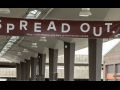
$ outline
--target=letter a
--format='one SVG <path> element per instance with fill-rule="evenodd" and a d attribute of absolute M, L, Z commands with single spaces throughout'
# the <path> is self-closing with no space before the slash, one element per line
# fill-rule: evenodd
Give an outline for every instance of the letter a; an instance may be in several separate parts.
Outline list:
<path fill-rule="evenodd" d="M 53 21 L 51 21 L 49 25 L 47 30 L 54 29 L 55 32 L 56 30 L 56 29 L 55 25 Z M 53 25 L 53 27 L 50 26 Z"/>

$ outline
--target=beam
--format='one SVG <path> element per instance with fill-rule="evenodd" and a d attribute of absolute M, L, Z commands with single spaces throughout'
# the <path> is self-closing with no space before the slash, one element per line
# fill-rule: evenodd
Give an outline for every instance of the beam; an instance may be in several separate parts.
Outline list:
<path fill-rule="evenodd" d="M 36 53 L 40 53 L 29 48 L 19 44 L 17 45 L 22 48 L 26 48 L 30 51 Z"/>
<path fill-rule="evenodd" d="M 23 61 L 22 62 L 25 60 L 19 57 L 17 57 L 18 62 L 19 61 Z M 13 54 L 5 54 L 8 56 L 9 55 L 13 55 L 14 56 Z M 9 56 L 11 59 L 15 59 L 14 60 L 16 59 L 12 58 Z"/>
<path fill-rule="evenodd" d="M 7 53 L 7 54 L 11 54 L 18 57 L 22 59 L 26 59 L 24 58 L 23 58 L 15 54 L 11 53 Z"/>
<path fill-rule="evenodd" d="M 12 60 L 14 59 L 9 56 L 2 56 L 2 57 L 12 61 L 18 63 L 22 60 L 17 59 L 19 60 Z"/>
<path fill-rule="evenodd" d="M 59 38 L 60 37 L 54 37 L 54 39 L 60 40 L 60 41 L 69 43 L 71 43 L 67 41 Z"/>

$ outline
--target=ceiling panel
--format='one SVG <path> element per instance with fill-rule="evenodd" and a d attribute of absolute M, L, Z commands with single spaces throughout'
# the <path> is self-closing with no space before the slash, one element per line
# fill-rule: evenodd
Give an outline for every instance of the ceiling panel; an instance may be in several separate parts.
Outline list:
<path fill-rule="evenodd" d="M 10 14 L 0 14 L 0 17 L 11 17 L 20 18 L 24 16 L 27 12 L 28 10 L 28 8 L 9 8 L 10 12 Z"/>
<path fill-rule="evenodd" d="M 111 9 L 109 8 L 91 8 L 90 10 L 92 14 L 91 16 L 87 17 L 80 17 L 79 14 L 81 10 L 81 8 L 55 8 L 44 18 L 49 19 L 58 19 L 56 20 L 61 19 L 71 19 L 76 20 L 74 19 L 79 20 L 92 20 L 96 21 L 100 20 L 104 20 L 104 19 L 109 11 Z"/>

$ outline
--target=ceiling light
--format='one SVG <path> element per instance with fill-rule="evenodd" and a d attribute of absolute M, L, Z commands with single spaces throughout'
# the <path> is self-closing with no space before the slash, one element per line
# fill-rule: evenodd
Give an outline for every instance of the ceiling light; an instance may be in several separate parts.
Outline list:
<path fill-rule="evenodd" d="M 17 56 L 15 56 L 14 59 L 17 59 Z"/>
<path fill-rule="evenodd" d="M 34 42 L 34 44 L 33 42 L 31 47 L 36 48 L 37 48 L 37 43 Z"/>
<path fill-rule="evenodd" d="M 0 13 L 3 14 L 10 14 L 10 10 L 7 8 L 0 8 Z"/>
<path fill-rule="evenodd" d="M 38 10 L 32 10 L 34 11 L 30 11 L 29 13 L 36 14 Z"/>
<path fill-rule="evenodd" d="M 67 45 L 65 45 L 65 48 L 67 48 Z"/>
<path fill-rule="evenodd" d="M 47 42 L 46 37 L 41 37 L 39 41 L 43 41 L 46 42 L 46 40 Z"/>
<path fill-rule="evenodd" d="M 18 55 L 22 55 L 21 52 L 18 52 L 17 56 Z"/>
<path fill-rule="evenodd" d="M 23 52 L 28 52 L 28 50 L 26 49 L 24 49 Z"/>
<path fill-rule="evenodd" d="M 89 17 L 87 16 L 92 15 L 90 11 L 89 12 L 90 8 L 82 8 L 82 10 L 79 15 L 80 16 Z"/>

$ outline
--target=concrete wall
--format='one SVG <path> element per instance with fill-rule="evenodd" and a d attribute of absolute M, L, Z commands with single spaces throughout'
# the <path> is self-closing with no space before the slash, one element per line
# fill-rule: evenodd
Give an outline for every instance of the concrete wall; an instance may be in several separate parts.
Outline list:
<path fill-rule="evenodd" d="M 0 77 L 16 77 L 16 68 L 0 68 Z"/>
<path fill-rule="evenodd" d="M 89 79 L 89 67 L 87 66 L 75 66 L 74 69 L 74 78 L 77 79 Z M 64 78 L 64 66 L 59 66 L 57 67 L 58 69 L 57 68 L 58 78 Z M 49 66 L 46 66 L 45 75 L 46 78 L 49 78 Z M 103 79 L 103 70 L 101 70 L 101 79 Z"/>
<path fill-rule="evenodd" d="M 88 55 L 75 55 L 75 63 L 82 63 L 87 62 L 88 64 Z M 63 56 L 59 56 L 58 59 L 58 63 L 64 63 L 64 56 L 62 55 Z M 49 59 L 48 60 L 47 58 L 46 63 L 49 63 Z"/>

